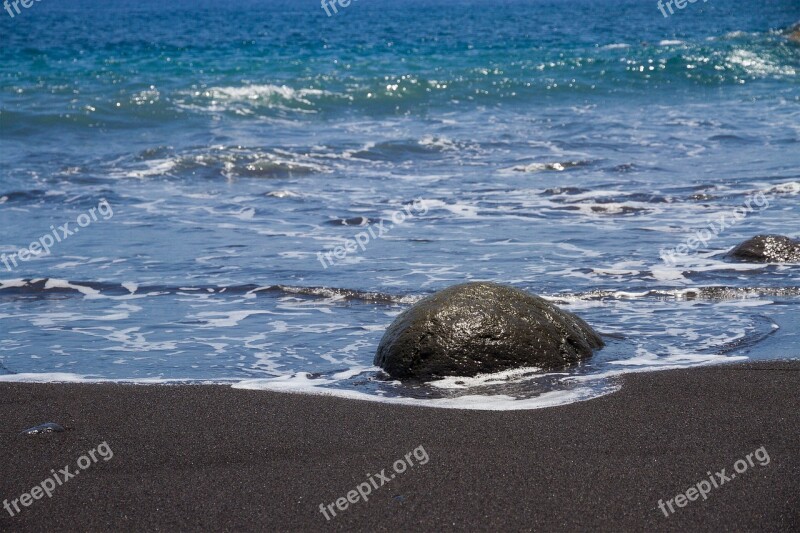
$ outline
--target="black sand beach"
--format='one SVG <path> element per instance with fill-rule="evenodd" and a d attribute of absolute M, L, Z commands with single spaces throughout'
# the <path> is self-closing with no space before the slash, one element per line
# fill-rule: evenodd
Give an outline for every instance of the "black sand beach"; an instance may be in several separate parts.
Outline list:
<path fill-rule="evenodd" d="M 0 384 L 1 498 L 13 500 L 67 464 L 75 467 L 78 457 L 106 441 L 114 457 L 97 463 L 12 517 L 4 509 L 0 515 L 0 531 L 79 530 L 293 530 L 581 530 L 728 530 L 791 531 L 800 528 L 800 362 L 772 362 L 624 376 L 620 392 L 587 402 L 536 411 L 480 412 L 391 406 L 332 398 L 236 390 L 220 386 L 167 386 Z M 415 466 L 327 522 L 318 507 L 346 496 L 357 485 L 422 445 L 430 461 Z M 665 517 L 658 505 L 724 468 L 730 476 L 736 462 L 763 446 L 769 455 L 769 465 L 756 464 L 707 495 Z M 31 437 L 19 435 L 22 430 L 44 422 L 57 422 L 68 428 L 67 432 Z"/>

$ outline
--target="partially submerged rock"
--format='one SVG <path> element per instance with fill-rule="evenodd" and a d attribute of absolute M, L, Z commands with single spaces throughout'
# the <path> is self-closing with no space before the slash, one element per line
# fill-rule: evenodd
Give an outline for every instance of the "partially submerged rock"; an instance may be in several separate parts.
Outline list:
<path fill-rule="evenodd" d="M 471 376 L 521 367 L 560 368 L 573 364 L 592 355 L 593 351 L 605 345 L 598 334 L 586 323 L 574 314 L 560 309 L 543 299 L 514 288 L 492 283 L 478 282 L 452 286 L 422 300 L 398 316 L 387 330 L 378 348 L 374 362 L 394 378 L 431 379 L 444 376 Z"/>
<path fill-rule="evenodd" d="M 786 33 L 789 40 L 794 41 L 800 44 L 800 21 L 798 23 L 789 28 Z"/>
<path fill-rule="evenodd" d="M 726 257 L 733 259 L 752 262 L 791 263 L 800 262 L 800 241 L 785 236 L 775 235 L 759 235 L 750 239 L 739 245 L 729 252 Z"/>

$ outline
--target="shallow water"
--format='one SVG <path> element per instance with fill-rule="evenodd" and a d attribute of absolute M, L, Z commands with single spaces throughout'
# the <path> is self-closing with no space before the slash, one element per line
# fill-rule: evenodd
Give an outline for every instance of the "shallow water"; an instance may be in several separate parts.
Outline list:
<path fill-rule="evenodd" d="M 241 387 L 332 393 L 354 397 L 448 407 L 515 409 L 558 404 L 610 392 L 619 373 L 754 359 L 800 357 L 800 266 L 735 263 L 724 260 L 725 251 L 752 235 L 773 232 L 800 238 L 800 49 L 779 31 L 800 19 L 796 2 L 712 2 L 692 5 L 665 20 L 650 2 L 620 1 L 613 12 L 588 1 L 507 3 L 495 10 L 480 2 L 361 2 L 328 19 L 317 3 L 243 2 L 232 8 L 204 2 L 115 2 L 38 5 L 13 19 L 0 17 L 0 28 L 8 45 L 0 50 L 0 252 L 9 255 L 67 223 L 73 234 L 52 245 L 51 254 L 0 266 L 0 379 L 226 382 Z M 408 305 L 437 289 L 468 280 L 497 280 L 544 296 L 577 313 L 605 335 L 608 346 L 582 366 L 558 373 L 523 371 L 419 386 L 382 380 L 371 361 L 385 327 Z M 660 257 L 724 217 L 727 228 L 672 265 Z M 319 256 L 360 235 L 364 246 L 342 258 Z M 735 209 L 749 204 L 752 210 L 736 222 Z"/>

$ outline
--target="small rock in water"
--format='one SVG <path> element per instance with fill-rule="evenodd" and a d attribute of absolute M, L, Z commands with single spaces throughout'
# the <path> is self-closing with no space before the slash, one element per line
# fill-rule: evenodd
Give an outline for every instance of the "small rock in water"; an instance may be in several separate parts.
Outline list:
<path fill-rule="evenodd" d="M 800 23 L 797 23 L 788 29 L 786 33 L 787 33 L 788 39 L 795 42 L 800 43 Z"/>
<path fill-rule="evenodd" d="M 800 241 L 785 236 L 775 235 L 758 235 L 737 246 L 727 254 L 727 258 L 753 262 L 788 263 L 800 262 Z"/>
<path fill-rule="evenodd" d="M 30 436 L 65 431 L 64 427 L 55 423 L 49 422 L 27 429 L 20 434 Z"/>

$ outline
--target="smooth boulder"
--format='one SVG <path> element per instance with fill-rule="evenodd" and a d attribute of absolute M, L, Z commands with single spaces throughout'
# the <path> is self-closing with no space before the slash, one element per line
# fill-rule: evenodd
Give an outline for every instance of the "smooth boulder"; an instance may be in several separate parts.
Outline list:
<path fill-rule="evenodd" d="M 744 261 L 753 262 L 786 263 L 800 262 L 800 241 L 785 236 L 775 235 L 758 235 L 737 246 L 727 254 L 728 258 Z"/>
<path fill-rule="evenodd" d="M 475 282 L 452 286 L 422 300 L 398 316 L 385 333 L 378 347 L 374 362 L 392 377 L 427 380 L 445 376 L 471 376 L 521 367 L 562 368 L 587 358 L 604 345 L 599 335 L 585 322 L 574 314 L 562 310 L 539 297 L 511 287 L 485 282 Z"/>

